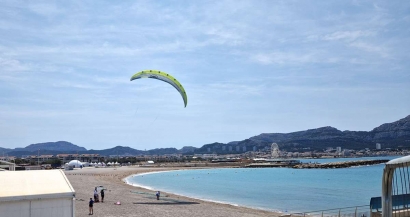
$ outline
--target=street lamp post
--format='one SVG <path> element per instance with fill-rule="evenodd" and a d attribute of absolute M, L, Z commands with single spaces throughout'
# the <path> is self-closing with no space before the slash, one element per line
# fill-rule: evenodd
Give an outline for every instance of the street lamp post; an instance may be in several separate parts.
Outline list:
<path fill-rule="evenodd" d="M 38 167 L 39 165 L 39 148 L 38 150 Z"/>

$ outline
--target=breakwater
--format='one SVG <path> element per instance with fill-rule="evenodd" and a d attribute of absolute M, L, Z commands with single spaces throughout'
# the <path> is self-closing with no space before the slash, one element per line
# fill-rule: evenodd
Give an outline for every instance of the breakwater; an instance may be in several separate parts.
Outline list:
<path fill-rule="evenodd" d="M 374 160 L 366 160 L 348 161 L 340 162 L 318 163 L 302 163 L 299 161 L 291 160 L 293 161 L 279 161 L 259 163 L 253 163 L 245 165 L 239 167 L 248 168 L 264 168 L 281 167 L 285 167 L 297 169 L 327 169 L 344 168 L 369 165 L 380 164 L 388 162 L 390 160 L 381 159 L 378 159 Z"/>
<path fill-rule="evenodd" d="M 385 163 L 389 161 L 390 160 L 381 159 L 377 159 L 379 160 L 366 160 L 350 161 L 340 162 L 320 163 L 303 163 L 291 166 L 293 167 L 291 168 L 298 169 L 328 169 L 341 168 L 345 168 L 357 166 L 361 166 L 379 164 Z"/>

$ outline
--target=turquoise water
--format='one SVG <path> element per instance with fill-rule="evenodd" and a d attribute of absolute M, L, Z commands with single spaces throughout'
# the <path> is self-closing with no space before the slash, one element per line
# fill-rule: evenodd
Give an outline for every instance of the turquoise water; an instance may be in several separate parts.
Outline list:
<path fill-rule="evenodd" d="M 368 205 L 371 197 L 381 196 L 381 182 L 384 165 L 367 166 L 339 169 L 301 169 L 279 168 L 237 168 L 215 169 L 184 170 L 136 175 L 128 178 L 127 183 L 148 188 L 177 194 L 199 199 L 219 202 L 267 210 L 286 212 L 301 212 L 362 205 Z M 354 157 L 354 159 L 334 159 L 306 160 L 314 162 L 361 160 Z M 374 159 L 384 159 L 379 157 Z"/>

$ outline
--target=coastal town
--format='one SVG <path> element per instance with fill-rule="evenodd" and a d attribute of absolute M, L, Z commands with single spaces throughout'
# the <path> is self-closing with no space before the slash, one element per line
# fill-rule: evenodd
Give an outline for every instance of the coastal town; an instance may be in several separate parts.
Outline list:
<path fill-rule="evenodd" d="M 271 146 L 259 151 L 250 151 L 238 154 L 217 154 L 213 153 L 205 154 L 175 154 L 153 155 L 139 155 L 135 156 L 129 155 L 111 155 L 105 156 L 98 154 L 66 154 L 66 153 L 54 155 L 41 155 L 39 150 L 39 155 L 24 155 L 20 157 L 4 155 L 0 157 L 1 161 L 12 163 L 16 165 L 15 170 L 24 170 L 60 168 L 64 168 L 64 165 L 74 160 L 86 163 L 85 166 L 110 166 L 133 165 L 148 166 L 152 167 L 165 165 L 169 166 L 173 164 L 176 166 L 215 166 L 219 165 L 226 166 L 243 166 L 248 164 L 265 162 L 273 159 L 281 159 L 287 162 L 293 159 L 311 159 L 314 163 L 314 159 L 327 158 L 359 158 L 365 157 L 402 156 L 410 155 L 410 150 L 406 149 L 382 149 L 381 143 L 377 143 L 373 149 L 368 148 L 361 150 L 355 150 L 343 149 L 340 147 L 330 147 L 322 151 L 291 152 L 281 151 L 275 142 Z M 0 165 L 0 169 L 8 169 L 7 165 Z"/>

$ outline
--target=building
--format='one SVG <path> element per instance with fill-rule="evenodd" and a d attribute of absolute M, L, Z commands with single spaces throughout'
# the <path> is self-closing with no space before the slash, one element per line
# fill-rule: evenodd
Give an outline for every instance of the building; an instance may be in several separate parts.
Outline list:
<path fill-rule="evenodd" d="M 61 159 L 62 164 L 63 164 L 67 163 L 73 160 L 78 160 L 82 162 L 100 162 L 104 160 L 105 159 L 98 154 L 59 154 L 55 156 L 57 157 L 60 161 Z"/>
<path fill-rule="evenodd" d="M 342 148 L 340 147 L 336 147 L 336 151 L 337 153 L 341 153 L 342 152 Z"/>
<path fill-rule="evenodd" d="M 8 169 L 10 171 L 15 171 L 16 165 L 13 163 L 12 163 L 5 161 L 0 160 L 0 164 L 0 171 L 2 171 L 6 169 Z M 3 166 L 1 166 L 1 165 L 5 165 Z M 0 185 L 1 187 L 1 183 Z"/>
<path fill-rule="evenodd" d="M 10 156 L 6 155 L 8 156 L 3 156 L 1 157 L 0 155 L 0 160 L 3 161 L 8 161 L 9 162 L 14 160 L 17 158 L 14 156 Z"/>
<path fill-rule="evenodd" d="M 380 143 L 376 143 L 376 149 L 379 150 L 381 149 L 381 144 Z"/>
<path fill-rule="evenodd" d="M 34 155 L 30 156 L 26 156 L 26 158 L 24 158 L 37 163 L 40 164 L 43 162 L 45 162 L 49 160 L 56 159 L 56 157 L 52 155 Z"/>
<path fill-rule="evenodd" d="M 33 171 L 18 171 L 0 172 L 1 187 L 0 190 L 0 217 L 24 217 L 28 216 L 33 217 L 52 217 L 56 216 L 63 217 L 75 217 L 75 212 L 74 205 L 75 191 L 62 170 L 35 170 Z"/>

